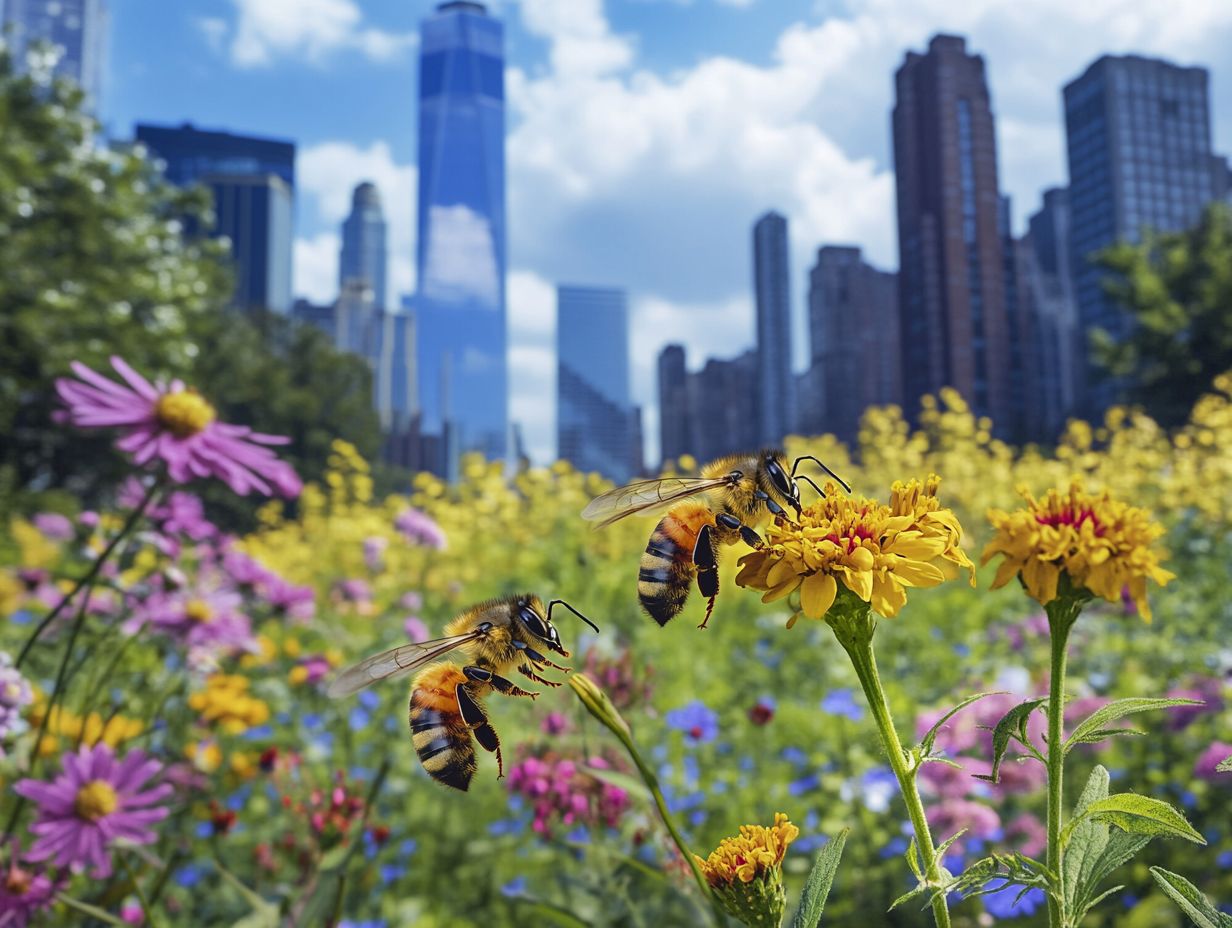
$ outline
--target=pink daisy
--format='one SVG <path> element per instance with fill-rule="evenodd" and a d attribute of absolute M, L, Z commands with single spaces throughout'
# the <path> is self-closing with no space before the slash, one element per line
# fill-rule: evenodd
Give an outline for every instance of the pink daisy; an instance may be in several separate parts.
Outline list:
<path fill-rule="evenodd" d="M 133 634 L 143 627 L 166 634 L 192 648 L 206 649 L 218 653 L 252 649 L 255 645 L 249 618 L 242 611 L 243 598 L 237 591 L 206 581 L 194 587 L 155 592 L 148 596 L 123 627 L 127 633 Z"/>
<path fill-rule="evenodd" d="M 77 361 L 71 365 L 77 379 L 61 378 L 56 381 L 57 392 L 67 407 L 67 419 L 80 428 L 120 428 L 124 433 L 116 445 L 141 466 L 160 458 L 166 465 L 169 476 L 180 484 L 199 478 L 218 477 L 240 496 L 254 490 L 272 496 L 271 484 L 283 497 L 294 498 L 303 486 L 293 469 L 265 446 L 286 444 L 290 439 L 254 432 L 246 427 L 217 422 L 214 406 L 180 381 L 152 384 L 115 355 L 110 363 L 126 383 L 116 383 Z"/>
<path fill-rule="evenodd" d="M 101 743 L 62 755 L 63 772 L 52 783 L 26 778 L 15 784 L 14 791 L 37 804 L 40 818 L 29 829 L 38 837 L 25 858 L 33 862 L 54 858 L 56 864 L 80 872 L 87 864 L 93 867 L 92 877 L 102 879 L 111 875 L 110 845 L 119 838 L 134 844 L 151 844 L 157 837 L 148 827 L 168 816 L 167 808 L 153 806 L 172 792 L 173 786 L 165 783 L 146 790 L 143 785 L 162 770 L 162 765 L 138 749 L 130 752 L 119 762 L 108 745 Z"/>

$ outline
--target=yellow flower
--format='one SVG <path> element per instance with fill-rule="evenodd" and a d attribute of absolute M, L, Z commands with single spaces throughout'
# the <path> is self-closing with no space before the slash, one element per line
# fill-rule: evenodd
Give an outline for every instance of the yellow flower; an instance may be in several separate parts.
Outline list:
<path fill-rule="evenodd" d="M 984 564 L 1000 554 L 1003 558 L 992 586 L 997 589 L 1018 575 L 1030 595 L 1044 606 L 1057 598 L 1059 580 L 1064 573 L 1074 587 L 1109 601 L 1118 601 L 1126 587 L 1144 619 L 1150 622 L 1151 614 L 1145 591 L 1148 577 L 1163 586 L 1176 575 L 1160 567 L 1161 552 L 1152 545 L 1164 532 L 1164 528 L 1152 520 L 1148 512 L 1112 498 L 1107 492 L 1096 494 L 1088 493 L 1075 481 L 1067 494 L 1052 488 L 1041 502 L 1024 489 L 1020 491 L 1028 507 L 1009 513 L 998 510 L 989 511 L 989 518 L 997 533 L 982 553 Z"/>
<path fill-rule="evenodd" d="M 141 720 L 120 715 L 112 715 L 105 719 L 97 712 L 92 712 L 84 718 L 60 706 L 56 706 L 52 711 L 43 737 L 38 746 L 40 756 L 49 756 L 61 752 L 61 738 L 88 746 L 93 746 L 101 742 L 115 748 L 141 734 L 145 730 Z M 41 699 L 31 707 L 29 719 L 32 727 L 37 728 L 41 725 L 46 711 L 46 702 Z"/>
<path fill-rule="evenodd" d="M 208 724 L 218 724 L 225 733 L 240 734 L 250 727 L 262 724 L 270 718 L 270 711 L 266 703 L 248 693 L 249 679 L 240 675 L 214 674 L 206 680 L 206 689 L 192 694 L 188 701 L 190 708 L 199 713 L 202 721 Z"/>
<path fill-rule="evenodd" d="M 211 739 L 190 744 L 185 748 L 185 753 L 195 768 L 204 773 L 212 773 L 218 769 L 222 761 L 222 751 L 216 741 Z"/>
<path fill-rule="evenodd" d="M 764 591 L 763 602 L 771 602 L 799 590 L 802 614 L 821 620 L 835 602 L 840 582 L 881 616 L 893 617 L 906 602 L 906 588 L 936 586 L 948 578 L 944 567 L 975 569 L 959 545 L 963 531 L 956 517 L 935 499 L 939 478 L 932 476 L 923 486 L 917 481 L 895 484 L 889 506 L 861 496 L 845 497 L 834 483 L 826 483 L 825 496 L 803 510 L 798 523 L 778 519 L 766 530 L 766 546 L 742 557 L 737 584 Z"/>
<path fill-rule="evenodd" d="M 742 825 L 738 836 L 723 839 L 705 860 L 695 855 L 695 860 L 724 910 L 747 925 L 780 925 L 786 901 L 781 878 L 781 867 L 787 848 L 799 835 L 799 830 L 784 813 L 776 813 L 772 826 Z"/>

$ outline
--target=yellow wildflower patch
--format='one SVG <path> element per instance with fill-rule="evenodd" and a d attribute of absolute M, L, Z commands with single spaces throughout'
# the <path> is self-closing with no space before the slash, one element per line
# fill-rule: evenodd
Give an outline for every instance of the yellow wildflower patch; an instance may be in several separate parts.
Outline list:
<path fill-rule="evenodd" d="M 218 726 L 227 734 L 239 734 L 251 727 L 267 722 L 271 714 L 268 705 L 263 701 L 249 694 L 249 679 L 241 675 L 215 674 L 207 679 L 205 689 L 192 694 L 188 701 L 190 708 L 197 712 L 204 723 Z"/>

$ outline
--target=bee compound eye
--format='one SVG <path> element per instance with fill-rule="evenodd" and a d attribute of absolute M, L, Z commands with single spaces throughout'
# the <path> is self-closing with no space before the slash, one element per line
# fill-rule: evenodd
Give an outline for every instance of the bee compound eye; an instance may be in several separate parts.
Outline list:
<path fill-rule="evenodd" d="M 534 609 L 527 607 L 523 607 L 520 612 L 521 619 L 525 623 L 532 633 L 541 638 L 548 638 L 548 632 L 543 621 Z"/>

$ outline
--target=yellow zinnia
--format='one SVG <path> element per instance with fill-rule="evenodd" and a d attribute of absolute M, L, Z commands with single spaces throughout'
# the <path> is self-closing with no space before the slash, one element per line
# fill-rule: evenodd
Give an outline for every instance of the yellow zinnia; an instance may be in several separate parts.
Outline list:
<path fill-rule="evenodd" d="M 202 722 L 208 725 L 217 725 L 226 733 L 239 735 L 251 727 L 265 723 L 270 718 L 270 710 L 265 702 L 249 694 L 249 679 L 240 675 L 214 674 L 207 679 L 205 689 L 191 694 L 188 700 L 189 707 L 199 713 Z"/>
<path fill-rule="evenodd" d="M 723 839 L 715 850 L 704 860 L 694 854 L 694 859 L 724 910 L 747 925 L 779 925 L 786 905 L 786 897 L 781 878 L 781 867 L 787 848 L 799 835 L 799 830 L 784 813 L 776 813 L 772 826 L 742 825 L 738 836 Z"/>
<path fill-rule="evenodd" d="M 1146 511 L 1112 498 L 1108 493 L 1088 494 L 1076 481 L 1066 494 L 1052 488 L 1042 501 L 1021 490 L 1028 507 L 1009 513 L 993 509 L 988 516 L 997 533 L 982 553 L 984 564 L 999 555 L 1003 557 L 992 586 L 995 590 L 1018 576 L 1030 595 L 1044 606 L 1057 599 L 1059 581 L 1064 573 L 1073 587 L 1115 603 L 1126 588 L 1144 619 L 1150 622 L 1151 616 L 1145 585 L 1148 578 L 1163 586 L 1176 575 L 1160 567 L 1161 552 L 1152 545 L 1165 531 Z"/>
<path fill-rule="evenodd" d="M 736 581 L 739 585 L 764 591 L 763 602 L 771 602 L 799 590 L 802 614 L 820 620 L 834 604 L 840 583 L 884 617 L 894 617 L 906 602 L 906 588 L 938 586 L 958 566 L 973 572 L 975 567 L 960 547 L 962 528 L 953 512 L 941 506 L 935 495 L 940 480 L 934 475 L 925 482 L 895 483 L 889 505 L 859 496 L 844 496 L 834 483 L 826 483 L 824 496 L 802 511 L 798 522 L 779 519 L 766 529 L 765 546 L 742 557 Z"/>

